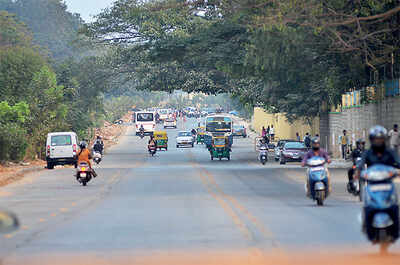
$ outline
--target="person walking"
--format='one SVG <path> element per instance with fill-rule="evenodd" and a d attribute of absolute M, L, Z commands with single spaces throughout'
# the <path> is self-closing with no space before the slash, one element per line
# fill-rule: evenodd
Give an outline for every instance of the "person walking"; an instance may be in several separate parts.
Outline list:
<path fill-rule="evenodd" d="M 296 140 L 299 141 L 301 140 L 300 136 L 298 132 L 296 132 Z"/>
<path fill-rule="evenodd" d="M 398 124 L 394 124 L 393 129 L 389 131 L 389 135 L 388 133 L 389 138 L 390 148 L 393 149 L 398 153 L 399 141 L 399 137 Z"/>
<path fill-rule="evenodd" d="M 347 132 L 346 130 L 343 130 L 343 136 L 342 134 L 339 138 L 339 142 L 341 146 L 342 155 L 342 159 L 345 159 L 346 161 L 347 150 L 349 142 L 349 139 L 347 135 L 346 136 Z"/>
<path fill-rule="evenodd" d="M 275 133 L 273 125 L 271 125 L 270 130 L 269 132 L 271 141 L 275 141 L 274 140 Z"/>
<path fill-rule="evenodd" d="M 268 137 L 270 136 L 270 126 L 268 125 L 266 132 Z"/>

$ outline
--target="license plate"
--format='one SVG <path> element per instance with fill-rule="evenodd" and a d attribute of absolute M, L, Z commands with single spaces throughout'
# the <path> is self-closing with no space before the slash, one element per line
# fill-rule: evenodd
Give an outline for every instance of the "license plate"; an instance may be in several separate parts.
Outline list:
<path fill-rule="evenodd" d="M 392 189 L 392 185 L 388 184 L 377 184 L 373 185 L 369 185 L 371 186 L 369 187 L 372 192 L 385 191 L 390 191 Z"/>
<path fill-rule="evenodd" d="M 312 167 L 311 166 L 310 171 L 321 171 L 326 169 L 323 167 Z"/>
<path fill-rule="evenodd" d="M 85 178 L 87 175 L 87 173 L 80 173 L 80 177 Z"/>

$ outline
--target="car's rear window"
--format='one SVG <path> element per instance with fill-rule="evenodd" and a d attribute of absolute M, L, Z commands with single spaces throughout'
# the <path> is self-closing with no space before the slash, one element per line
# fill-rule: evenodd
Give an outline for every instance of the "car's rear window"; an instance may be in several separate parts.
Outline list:
<path fill-rule="evenodd" d="M 180 132 L 179 131 L 178 136 L 183 137 L 188 136 L 192 136 L 191 132 Z"/>
<path fill-rule="evenodd" d="M 51 145 L 54 146 L 63 146 L 72 145 L 72 140 L 71 135 L 59 135 L 55 136 L 51 136 Z"/>
<path fill-rule="evenodd" d="M 305 148 L 305 146 L 303 142 L 288 142 L 285 144 L 285 148 L 288 149 L 294 148 L 295 149 L 300 149 Z"/>

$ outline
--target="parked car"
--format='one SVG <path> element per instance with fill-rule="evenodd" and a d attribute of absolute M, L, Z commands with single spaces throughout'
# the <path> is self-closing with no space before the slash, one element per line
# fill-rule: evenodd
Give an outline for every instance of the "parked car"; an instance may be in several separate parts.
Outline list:
<path fill-rule="evenodd" d="M 247 132 L 245 126 L 241 125 L 234 125 L 233 128 L 233 136 L 240 136 L 244 138 L 248 137 L 247 136 Z"/>
<path fill-rule="evenodd" d="M 55 133 L 49 133 L 47 137 L 46 146 L 46 153 L 47 169 L 53 169 L 57 165 L 74 165 L 76 162 L 78 139 L 76 133 L 72 132 L 57 132 Z"/>
<path fill-rule="evenodd" d="M 279 140 L 277 144 L 274 148 L 274 157 L 275 161 L 279 161 L 281 156 L 281 152 L 285 143 L 289 142 L 293 142 L 296 140 L 285 139 L 281 139 L 283 140 Z"/>
<path fill-rule="evenodd" d="M 189 131 L 181 131 L 178 134 L 177 138 L 176 136 L 176 147 L 178 148 L 182 146 L 189 146 L 194 147 L 194 139 L 192 133 Z"/>
<path fill-rule="evenodd" d="M 170 127 L 171 128 L 177 128 L 177 124 L 175 119 L 171 118 L 166 118 L 168 119 L 165 119 L 163 124 L 164 128 Z"/>
<path fill-rule="evenodd" d="M 292 142 L 287 142 L 285 143 L 281 152 L 280 160 L 280 164 L 284 164 L 287 162 L 298 162 L 302 161 L 303 158 L 308 149 L 307 148 L 303 142 L 296 141 L 294 142 L 290 141 Z"/>

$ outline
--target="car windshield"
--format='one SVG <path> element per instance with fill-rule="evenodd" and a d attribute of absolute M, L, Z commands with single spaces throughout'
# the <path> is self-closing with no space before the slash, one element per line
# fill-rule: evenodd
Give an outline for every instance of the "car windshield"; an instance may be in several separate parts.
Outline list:
<path fill-rule="evenodd" d="M 142 122 L 146 122 L 153 121 L 153 113 L 140 113 L 138 114 L 137 115 L 137 121 Z"/>
<path fill-rule="evenodd" d="M 286 149 L 299 149 L 306 148 L 304 144 L 305 143 L 299 142 L 287 142 L 284 147 Z"/>
<path fill-rule="evenodd" d="M 192 136 L 191 132 L 179 132 L 178 135 L 179 137 L 183 137 Z"/>
<path fill-rule="evenodd" d="M 70 135 L 58 135 L 56 136 L 52 136 L 51 139 L 51 146 L 63 146 L 70 145 L 72 144 L 71 137 Z"/>

